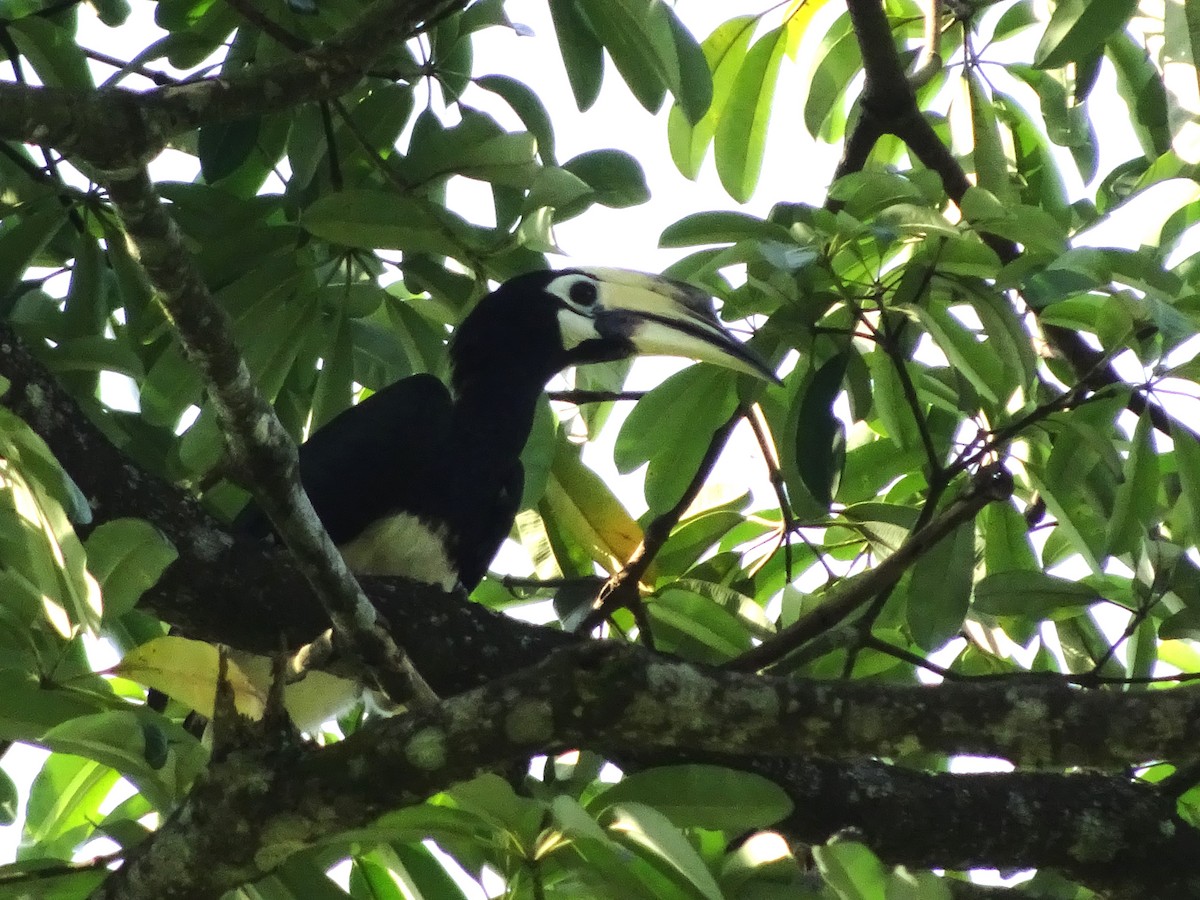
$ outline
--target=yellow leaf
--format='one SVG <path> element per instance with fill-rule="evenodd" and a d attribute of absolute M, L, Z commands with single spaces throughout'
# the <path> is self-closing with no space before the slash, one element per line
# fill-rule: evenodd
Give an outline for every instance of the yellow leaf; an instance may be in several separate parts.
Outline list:
<path fill-rule="evenodd" d="M 575 543 L 586 550 L 597 563 L 611 574 L 620 570 L 640 544 L 643 536 L 638 524 L 600 478 L 582 462 L 577 449 L 565 444 L 558 448 L 547 483 L 544 501 L 559 527 L 571 535 Z"/>
<path fill-rule="evenodd" d="M 786 31 L 786 53 L 790 59 L 795 60 L 799 45 L 808 26 L 818 11 L 826 4 L 827 0 L 791 0 L 783 17 Z"/>
<path fill-rule="evenodd" d="M 130 651 L 112 671 L 117 674 L 163 692 L 210 718 L 213 714 L 218 674 L 219 655 L 216 647 L 207 643 L 175 636 L 164 636 L 152 640 Z M 236 708 L 243 714 L 256 719 L 262 716 L 266 699 L 265 692 L 252 681 L 232 659 L 228 661 L 227 679 L 234 692 Z"/>

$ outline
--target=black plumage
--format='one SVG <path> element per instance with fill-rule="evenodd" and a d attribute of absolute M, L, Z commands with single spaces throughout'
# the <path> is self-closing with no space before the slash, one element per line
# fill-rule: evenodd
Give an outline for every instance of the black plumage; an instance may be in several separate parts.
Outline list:
<path fill-rule="evenodd" d="M 530 273 L 510 280 L 482 299 L 458 328 L 450 344 L 451 375 L 449 389 L 432 375 L 417 375 L 388 386 L 333 419 L 300 448 L 300 475 L 315 509 L 352 569 L 362 574 L 399 574 L 451 588 L 456 583 L 472 589 L 482 578 L 513 523 L 522 492 L 523 472 L 519 457 L 530 432 L 539 397 L 549 379 L 568 366 L 623 358 L 642 352 L 695 356 L 772 379 L 769 368 L 721 327 L 704 292 L 676 281 L 619 270 L 576 269 Z M 269 533 L 267 521 L 252 507 L 239 518 L 239 526 L 250 533 Z"/>

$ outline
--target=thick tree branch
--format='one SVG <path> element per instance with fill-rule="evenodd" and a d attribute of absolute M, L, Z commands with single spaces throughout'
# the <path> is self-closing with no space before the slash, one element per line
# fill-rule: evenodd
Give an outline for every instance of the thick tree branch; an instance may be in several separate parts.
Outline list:
<path fill-rule="evenodd" d="M 721 754 L 730 761 L 773 756 L 950 753 L 998 751 L 1020 762 L 1089 765 L 1143 758 L 1148 738 L 1170 756 L 1191 758 L 1200 750 L 1200 689 L 1185 688 L 1155 693 L 1092 693 L 1033 678 L 1019 692 L 993 685 L 944 685 L 936 689 L 847 682 L 817 682 L 720 673 L 662 659 L 633 646 L 590 642 L 551 655 L 543 663 L 415 713 L 379 721 L 326 748 L 295 748 L 264 759 L 249 750 L 211 766 L 178 812 L 138 850 L 98 897 L 207 897 L 258 876 L 290 853 L 475 775 L 536 754 L 586 747 L 611 755 L 631 746 L 652 751 Z M 1200 880 L 1200 836 L 1175 818 L 1173 802 L 1154 804 L 1151 789 L 1103 794 L 1110 802 L 1084 808 L 1059 797 L 1054 809 L 1080 808 L 1080 819 L 1061 826 L 1057 846 L 1063 866 L 1098 867 L 1115 877 L 1116 859 L 1126 848 L 1116 827 L 1132 798 L 1153 809 L 1155 857 L 1179 862 L 1170 878 Z M 1030 809 L 1010 809 L 1010 819 L 1032 823 L 1045 804 L 1034 801 L 1049 776 L 1022 775 Z M 229 821 L 255 822 L 254 833 L 230 833 Z M 900 775 L 899 786 L 931 781 Z M 1000 788 L 1022 782 L 994 775 Z M 1147 847 L 1146 834 L 1137 834 L 1139 849 Z M 803 822 L 819 812 L 799 811 Z"/>
<path fill-rule="evenodd" d="M 354 22 L 325 42 L 286 60 L 237 77 L 214 77 L 137 92 L 119 88 L 88 92 L 0 82 L 0 139 L 51 146 L 89 166 L 130 177 L 163 148 L 168 138 L 213 122 L 259 117 L 347 92 L 388 48 L 412 36 L 449 11 L 466 5 L 466 0 L 375 0 Z"/>
<path fill-rule="evenodd" d="M 928 775 L 877 763 L 770 759 L 757 755 L 735 758 L 684 747 L 672 754 L 670 760 L 722 762 L 748 768 L 778 780 L 796 800 L 796 811 L 783 828 L 799 839 L 816 843 L 845 828 L 855 828 L 889 862 L 959 868 L 971 864 L 1069 867 L 1080 832 L 1113 835 L 1112 860 L 1079 867 L 1091 884 L 1107 872 L 1131 882 L 1166 873 L 1151 861 L 1160 850 L 1189 840 L 1190 830 L 1169 820 L 1173 805 L 1145 787 L 1107 776 L 1015 775 L 977 776 Z M 198 636 L 265 653 L 277 648 L 281 633 L 297 646 L 323 630 L 328 623 L 287 553 L 252 541 L 232 540 L 185 492 L 142 472 L 128 462 L 11 334 L 0 331 L 0 372 L 12 383 L 2 402 L 37 429 L 88 496 L 99 522 L 127 515 L 149 518 L 175 542 L 182 555 L 143 599 L 143 606 L 171 621 L 185 623 Z M 411 643 L 418 666 L 444 696 L 493 682 L 535 663 L 576 638 L 516 621 L 431 589 L 380 578 L 364 580 L 373 603 L 387 611 L 394 633 Z M 1045 709 L 1042 692 L 1056 682 L 1048 678 L 991 683 L 984 695 L 1024 700 L 1032 713 Z M 1195 710 L 1160 709 L 1153 719 L 1181 729 L 1196 719 Z M 1070 700 L 1091 696 L 1099 707 L 1135 695 L 1076 691 L 1061 686 L 1055 689 Z M 400 785 L 403 773 L 389 770 L 385 760 L 379 784 Z M 1114 708 L 1093 723 L 1103 731 L 1103 721 L 1122 721 L 1126 711 Z M 940 688 L 915 695 L 941 710 Z M 1079 815 L 1038 817 L 1042 808 L 1077 810 Z M 627 703 L 622 683 L 611 683 L 611 696 Z M 1168 692 L 1136 695 L 1151 705 Z M 891 716 L 876 709 L 861 725 Z M 909 708 L 908 695 L 891 697 L 891 702 Z M 612 747 L 615 757 L 626 757 L 627 746 Z M 1142 747 L 1138 754 L 1159 755 L 1158 748 Z M 874 695 L 877 686 L 861 685 L 858 690 Z M 1126 842 L 1126 820 L 1137 835 Z M 978 706 L 986 719 L 992 707 Z"/>
<path fill-rule="evenodd" d="M 730 762 L 785 784 L 796 805 L 791 815 L 776 828 L 807 843 L 818 844 L 849 828 L 887 863 L 962 870 L 981 867 L 1057 869 L 1113 900 L 1142 900 L 1200 895 L 1200 869 L 1193 855 L 1198 833 L 1179 819 L 1172 799 L 1149 785 L 1113 775 L 1090 773 L 1067 775 L 1023 772 L 976 774 L 929 773 L 873 761 L 842 763 L 819 759 Z"/>

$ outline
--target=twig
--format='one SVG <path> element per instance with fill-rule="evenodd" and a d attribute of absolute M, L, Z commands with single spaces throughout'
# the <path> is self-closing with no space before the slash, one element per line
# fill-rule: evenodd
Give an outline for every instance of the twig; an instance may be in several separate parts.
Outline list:
<path fill-rule="evenodd" d="M 715 431 L 696 472 L 679 499 L 670 509 L 656 517 L 646 528 L 641 542 L 623 568 L 609 579 L 599 592 L 595 606 L 577 628 L 575 632 L 585 634 L 593 630 L 615 610 L 642 604 L 638 589 L 640 580 L 669 538 L 672 531 L 684 513 L 692 503 L 710 474 L 734 429 L 750 410 L 752 404 L 742 403 L 735 410 L 731 417 Z"/>
<path fill-rule="evenodd" d="M 776 636 L 726 664 L 725 668 L 737 671 L 756 671 L 776 662 L 815 636 L 834 627 L 857 609 L 894 585 L 913 562 L 927 552 L 960 525 L 972 519 L 987 504 L 1010 496 L 1013 488 L 1011 476 L 999 466 L 992 466 L 980 472 L 968 490 L 958 497 L 925 527 L 911 534 L 894 552 L 875 567 L 856 578 L 848 579 L 833 588 L 819 605 Z"/>
<path fill-rule="evenodd" d="M 785 556 L 785 574 L 789 583 L 793 577 L 793 558 L 791 542 L 791 535 L 796 525 L 787 492 L 775 443 L 770 433 L 769 427 L 760 405 L 756 403 L 752 407 L 747 419 L 751 427 L 768 470 L 770 482 L 780 508 L 782 518 L 780 540 Z"/>
<path fill-rule="evenodd" d="M 632 401 L 640 400 L 647 393 L 643 391 L 612 391 L 573 389 L 574 390 L 551 391 L 547 393 L 550 400 L 571 403 L 576 405 L 627 400 Z"/>

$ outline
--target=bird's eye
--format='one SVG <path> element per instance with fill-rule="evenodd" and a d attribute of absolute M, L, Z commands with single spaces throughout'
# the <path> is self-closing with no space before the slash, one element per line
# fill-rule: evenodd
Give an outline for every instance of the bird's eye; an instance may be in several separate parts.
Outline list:
<path fill-rule="evenodd" d="M 569 296 L 572 302 L 582 307 L 588 307 L 594 304 L 598 298 L 598 290 L 596 284 L 590 280 L 581 280 L 572 284 L 569 289 Z"/>

